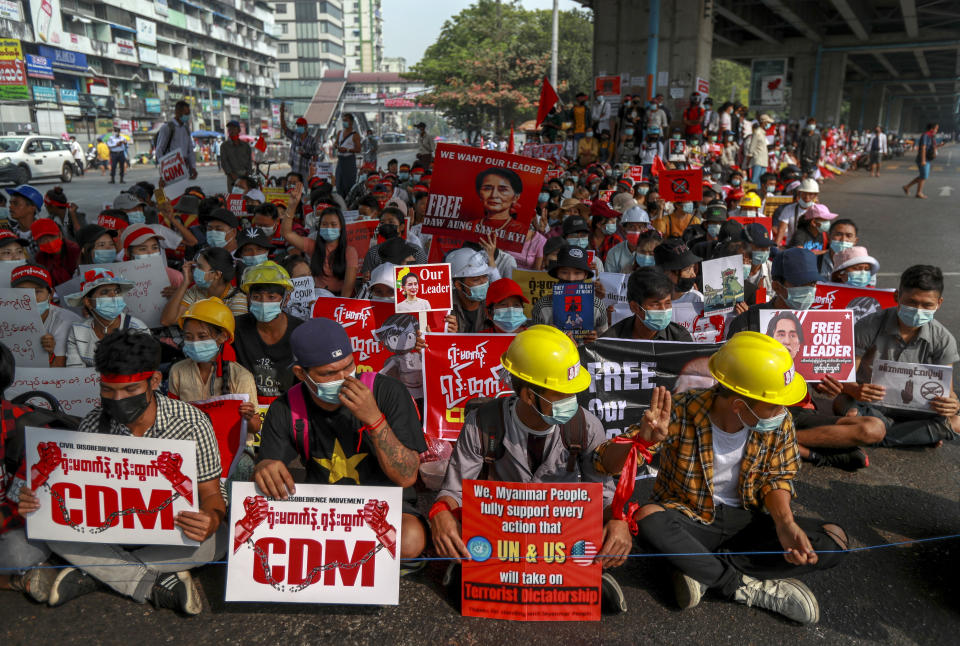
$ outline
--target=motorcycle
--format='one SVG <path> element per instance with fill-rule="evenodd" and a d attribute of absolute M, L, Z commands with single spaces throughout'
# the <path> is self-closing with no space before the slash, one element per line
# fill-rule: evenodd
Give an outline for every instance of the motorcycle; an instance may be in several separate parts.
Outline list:
<path fill-rule="evenodd" d="M 97 169 L 99 165 L 97 153 L 95 148 L 89 148 L 86 154 L 86 168 L 89 170 L 93 169 Z"/>

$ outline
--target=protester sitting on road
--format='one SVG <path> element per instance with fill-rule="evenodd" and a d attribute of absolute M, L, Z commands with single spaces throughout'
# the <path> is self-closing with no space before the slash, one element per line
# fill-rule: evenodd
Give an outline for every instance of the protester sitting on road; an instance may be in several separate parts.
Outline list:
<path fill-rule="evenodd" d="M 372 271 L 370 279 L 360 291 L 359 298 L 376 301 L 393 303 L 396 299 L 396 286 L 394 268 L 397 266 L 390 262 L 385 262 Z"/>
<path fill-rule="evenodd" d="M 316 241 L 311 237 L 303 236 L 295 232 L 289 211 L 281 221 L 281 233 L 286 241 L 310 258 L 311 269 L 316 287 L 326 289 L 338 295 L 349 297 L 353 296 L 359 267 L 359 259 L 356 249 L 347 243 L 346 222 L 340 209 L 334 206 L 327 206 L 320 211 L 316 218 Z"/>
<path fill-rule="evenodd" d="M 74 275 L 79 265 L 80 249 L 76 243 L 64 239 L 62 231 L 52 219 L 46 218 L 36 219 L 30 229 L 33 238 L 36 242 L 38 249 L 34 256 L 35 262 L 48 270 L 55 284 L 60 284 L 70 279 Z"/>
<path fill-rule="evenodd" d="M 28 240 L 18 236 L 12 231 L 4 229 L 0 229 L 0 266 L 5 266 L 5 263 L 10 263 L 6 266 L 16 267 L 28 261 L 26 249 L 29 247 L 30 242 Z"/>
<path fill-rule="evenodd" d="M 500 359 L 501 366 L 510 376 L 513 395 L 493 400 L 468 413 L 451 456 L 441 488 L 429 515 L 434 546 L 440 556 L 455 559 L 471 557 L 461 537 L 463 482 L 472 479 L 522 483 L 527 482 L 596 482 L 602 484 L 605 511 L 604 540 L 596 560 L 606 569 L 624 564 L 632 543 L 626 522 L 609 517 L 615 487 L 611 477 L 599 475 L 591 458 L 594 450 L 605 438 L 603 427 L 597 418 L 578 404 L 577 394 L 590 386 L 591 376 L 581 365 L 577 346 L 562 332 L 549 326 L 535 325 L 517 335 Z M 627 610 L 619 584 L 606 571 L 601 579 L 604 604 L 619 612 Z M 497 447 L 492 452 L 488 436 L 497 438 Z M 460 586 L 452 585 L 447 587 L 459 598 Z M 452 582 L 455 563 L 450 566 L 447 579 Z M 579 453 L 572 453 L 573 444 L 581 446 Z"/>
<path fill-rule="evenodd" d="M 887 430 L 879 445 L 888 447 L 940 445 L 944 440 L 954 441 L 960 433 L 960 400 L 950 384 L 949 392 L 932 398 L 929 402 L 930 411 L 910 411 L 888 407 L 881 403 L 886 393 L 884 386 L 873 383 L 875 363 L 878 359 L 914 364 L 931 364 L 955 367 L 960 358 L 954 335 L 933 316 L 943 303 L 943 273 L 939 268 L 928 265 L 913 265 L 902 273 L 896 295 L 897 307 L 879 311 L 861 318 L 855 325 L 855 352 L 857 360 L 856 382 L 840 383 L 831 378 L 825 378 L 818 391 L 836 398 L 833 407 L 843 415 L 855 409 L 861 415 L 880 420 Z M 912 381 L 907 381 L 908 387 L 914 388 Z"/>
<path fill-rule="evenodd" d="M 530 322 L 524 311 L 524 304 L 529 304 L 529 300 L 525 297 L 519 284 L 509 278 L 502 278 L 490 284 L 485 301 L 489 317 L 486 322 L 486 332 L 514 334 L 528 328 Z"/>
<path fill-rule="evenodd" d="M 673 400 L 665 387 L 656 387 L 644 418 L 615 441 L 607 441 L 595 450 L 595 466 L 600 473 L 620 474 L 629 454 L 639 446 L 659 453 L 659 469 L 650 502 L 642 506 L 630 504 L 627 511 L 631 527 L 652 550 L 669 555 L 664 558 L 676 569 L 672 579 L 678 605 L 683 609 L 695 607 L 709 588 L 738 603 L 770 609 L 804 625 L 819 621 L 819 607 L 813 592 L 794 577 L 836 565 L 847 546 L 847 536 L 837 524 L 795 518 L 789 504 L 795 493 L 793 482 L 800 465 L 791 418 L 785 407 L 799 402 L 806 394 L 806 381 L 796 378 L 790 353 L 777 341 L 763 334 L 744 332 L 729 340 L 709 361 L 710 373 L 719 384 L 711 388 L 689 390 Z M 728 550 L 735 554 L 723 556 L 711 554 Z M 735 553 L 742 551 L 758 552 L 747 557 Z"/>
<path fill-rule="evenodd" d="M 646 211 L 639 206 L 634 206 L 627 209 L 621 217 L 621 224 L 625 232 L 626 239 L 611 248 L 607 254 L 604 264 L 607 269 L 612 272 L 623 273 L 629 272 L 634 265 L 647 266 L 646 258 L 640 259 L 640 255 L 645 255 L 638 246 L 643 232 L 650 230 L 650 220 Z M 652 255 L 648 256 L 652 259 Z"/>
<path fill-rule="evenodd" d="M 165 326 L 177 325 L 180 318 L 193 303 L 212 297 L 220 298 L 231 310 L 235 317 L 248 313 L 248 300 L 245 294 L 233 284 L 236 273 L 236 265 L 232 256 L 226 250 L 214 247 L 210 247 L 200 252 L 194 261 L 185 263 L 182 269 L 182 279 L 175 292 L 170 296 L 161 316 L 161 324 Z"/>
<path fill-rule="evenodd" d="M 843 283 L 853 287 L 869 287 L 875 284 L 877 272 L 879 271 L 879 263 L 876 259 L 869 255 L 866 248 L 861 246 L 853 246 L 834 255 L 834 260 L 836 267 L 830 277 L 831 282 Z"/>
<path fill-rule="evenodd" d="M 238 247 L 235 255 L 240 261 L 238 268 L 238 273 L 242 275 L 248 268 L 256 266 L 268 260 L 272 245 L 269 239 L 254 230 L 249 230 L 241 233 L 238 239 Z"/>
<path fill-rule="evenodd" d="M 33 599 L 55 607 L 105 586 L 140 603 L 148 600 L 157 608 L 170 608 L 193 616 L 202 611 L 201 599 L 185 563 L 200 563 L 215 560 L 226 551 L 227 525 L 223 522 L 226 511 L 220 488 L 221 463 L 216 437 L 208 416 L 186 403 L 170 399 L 160 393 L 160 344 L 149 335 L 121 329 L 105 337 L 96 352 L 95 365 L 101 381 L 101 405 L 84 417 L 78 432 L 183 440 L 196 443 L 198 511 L 180 511 L 174 521 L 185 537 L 199 542 L 198 547 L 157 545 L 134 548 L 104 543 L 48 541 L 49 549 L 73 566 L 62 569 L 43 568 L 30 570 L 26 576 L 25 586 Z M 29 513 L 39 510 L 39 500 L 33 491 L 25 487 L 19 491 L 20 512 Z"/>
<path fill-rule="evenodd" d="M 164 251 L 167 245 L 164 229 L 161 225 L 131 225 L 124 230 L 120 238 L 126 260 L 136 260 L 152 258 L 159 258 L 165 269 L 170 285 L 161 290 L 161 294 L 165 299 L 173 295 L 184 280 L 183 273 L 168 267 Z"/>
<path fill-rule="evenodd" d="M 32 186 L 24 184 L 13 188 L 4 189 L 10 197 L 9 204 L 10 218 L 7 222 L 10 229 L 28 243 L 28 252 L 31 256 L 37 252 L 37 243 L 31 234 L 31 227 L 38 218 L 43 204 L 43 198 L 37 189 Z"/>
<path fill-rule="evenodd" d="M 775 297 L 768 302 L 752 305 L 733 319 L 728 327 L 728 338 L 743 330 L 760 331 L 759 310 L 776 309 L 808 310 L 814 304 L 816 285 L 820 277 L 816 269 L 816 258 L 810 250 L 799 248 L 790 248 L 777 255 L 772 264 L 771 273 L 771 282 Z"/>
<path fill-rule="evenodd" d="M 744 276 L 745 286 L 750 285 L 757 289 L 764 289 L 768 296 L 772 291 L 772 283 L 770 275 L 771 267 L 770 254 L 774 243 L 768 235 L 766 228 L 758 223 L 749 223 L 743 228 L 741 240 L 746 245 L 743 252 L 744 264 Z"/>
<path fill-rule="evenodd" d="M 391 238 L 398 237 L 403 237 L 405 222 L 404 214 L 398 208 L 391 206 L 386 206 L 379 215 L 380 224 L 377 229 L 377 244 L 370 247 L 364 258 L 360 273 L 366 277 L 382 261 L 378 252 L 379 244 Z M 426 254 L 422 248 L 417 246 L 417 264 L 426 264 L 428 260 Z"/>
<path fill-rule="evenodd" d="M 453 300 L 453 309 L 450 316 L 446 318 L 449 332 L 471 333 L 482 332 L 489 315 L 485 305 L 486 297 L 490 283 L 500 278 L 499 272 L 489 264 L 489 258 L 485 253 L 466 247 L 449 252 L 444 260 L 451 265 L 451 275 L 454 293 Z"/>
<path fill-rule="evenodd" d="M 50 273 L 43 266 L 26 264 L 15 268 L 10 275 L 10 288 L 33 289 L 40 314 L 44 333 L 41 339 L 41 347 L 49 355 L 49 367 L 62 367 L 66 365 L 66 347 L 71 325 L 81 320 L 74 313 L 53 304 L 54 286 Z"/>
<path fill-rule="evenodd" d="M 77 235 L 77 242 L 81 249 L 80 260 L 80 265 L 87 265 L 91 264 L 100 265 L 109 264 L 115 262 L 117 258 L 117 244 L 118 232 L 103 227 L 97 224 L 88 224 L 81 228 Z"/>
<path fill-rule="evenodd" d="M 691 334 L 683 327 L 672 321 L 672 281 L 656 268 L 649 267 L 636 270 L 630 274 L 627 285 L 627 302 L 633 315 L 624 319 L 607 329 L 601 336 L 608 338 L 678 341 L 693 342 Z"/>
<path fill-rule="evenodd" d="M 211 210 L 209 214 L 200 215 L 200 221 L 204 229 L 206 246 L 222 248 L 231 253 L 237 251 L 237 238 L 239 227 L 239 222 L 236 216 L 227 209 L 218 207 Z"/>
<path fill-rule="evenodd" d="M 788 240 L 792 239 L 798 227 L 802 215 L 817 201 L 820 189 L 818 184 L 813 178 L 805 178 L 797 190 L 795 203 L 778 208 L 773 217 L 775 226 L 774 239 L 778 246 L 784 245 Z"/>
<path fill-rule="evenodd" d="M 828 236 L 829 240 L 827 253 L 820 255 L 818 259 L 821 275 L 825 280 L 829 280 L 834 271 L 835 259 L 836 255 L 850 248 L 859 243 L 858 228 L 854 221 L 848 218 L 837 218 L 831 221 Z"/>
<path fill-rule="evenodd" d="M 691 252 L 685 243 L 679 238 L 665 238 L 654 250 L 655 265 L 664 272 L 674 285 L 672 298 L 675 303 L 702 303 L 704 299 L 703 294 L 695 288 L 700 263 L 702 259 Z"/>
<path fill-rule="evenodd" d="M 824 204 L 814 204 L 803 213 L 797 229 L 787 246 L 809 249 L 819 256 L 825 254 L 829 249 L 828 233 L 831 221 L 837 218 L 838 214 L 830 212 Z"/>
<path fill-rule="evenodd" d="M 403 384 L 389 376 L 374 373 L 372 380 L 357 378 L 352 342 L 340 324 L 326 318 L 314 318 L 301 324 L 290 337 L 290 344 L 293 374 L 298 382 L 272 403 L 263 423 L 259 456 L 254 479 L 261 491 L 274 498 L 284 499 L 296 493 L 296 486 L 287 466 L 298 457 L 306 469 L 306 483 L 313 484 L 384 486 L 403 486 L 403 499 L 400 558 L 418 558 L 426 544 L 425 520 L 416 507 L 415 485 L 419 466 L 418 454 L 427 449 L 415 404 Z M 298 432 L 300 419 L 310 428 L 309 440 Z"/>
<path fill-rule="evenodd" d="M 92 268 L 84 273 L 80 291 L 66 296 L 66 303 L 73 307 L 82 306 L 87 318 L 71 325 L 66 344 L 66 367 L 95 366 L 95 351 L 102 339 L 112 332 L 132 330 L 149 334 L 149 330 L 144 322 L 137 318 L 123 312 L 126 306 L 123 296 L 135 286 L 133 282 L 102 268 Z"/>
<path fill-rule="evenodd" d="M 50 218 L 55 221 L 63 234 L 65 240 L 75 241 L 76 234 L 86 222 L 86 216 L 78 211 L 78 206 L 68 201 L 62 187 L 56 186 L 46 192 L 44 199 L 45 208 Z"/>
<path fill-rule="evenodd" d="M 557 261 L 548 271 L 549 275 L 562 283 L 582 283 L 596 275 L 587 262 L 586 252 L 579 248 L 566 246 L 559 251 Z M 599 296 L 595 295 L 593 299 L 593 329 L 584 330 L 583 343 L 589 343 L 596 340 L 597 336 L 605 332 L 608 327 L 608 320 L 607 313 Z M 533 305 L 531 318 L 534 324 L 554 326 L 553 301 L 553 294 L 549 293 L 536 300 Z"/>

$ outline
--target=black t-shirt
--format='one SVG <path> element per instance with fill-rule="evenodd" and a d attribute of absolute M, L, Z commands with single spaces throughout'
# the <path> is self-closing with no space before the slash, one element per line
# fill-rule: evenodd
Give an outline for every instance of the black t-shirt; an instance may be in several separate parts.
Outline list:
<path fill-rule="evenodd" d="M 291 368 L 293 361 L 290 339 L 293 330 L 303 323 L 301 319 L 287 315 L 287 329 L 282 339 L 274 345 L 266 345 L 256 329 L 256 319 L 250 314 L 237 316 L 234 346 L 239 363 L 253 373 L 259 397 L 277 397 L 293 386 L 295 380 Z"/>
<path fill-rule="evenodd" d="M 325 410 L 316 404 L 308 392 L 304 392 L 309 432 L 310 459 L 306 461 L 306 483 L 311 484 L 336 484 L 382 486 L 395 486 L 378 464 L 373 444 L 366 431 L 362 436 L 360 451 L 357 450 L 358 430 L 363 425 L 344 405 L 333 411 Z M 373 393 L 379 409 L 386 416 L 388 424 L 402 445 L 419 453 L 427 449 L 418 415 L 412 399 L 405 387 L 398 381 L 379 373 L 374 382 Z M 260 460 L 271 459 L 280 460 L 287 464 L 300 454 L 292 432 L 289 394 L 285 394 L 270 405 L 261 432 Z M 404 501 L 416 504 L 416 493 L 413 487 L 406 487 L 403 493 Z"/>

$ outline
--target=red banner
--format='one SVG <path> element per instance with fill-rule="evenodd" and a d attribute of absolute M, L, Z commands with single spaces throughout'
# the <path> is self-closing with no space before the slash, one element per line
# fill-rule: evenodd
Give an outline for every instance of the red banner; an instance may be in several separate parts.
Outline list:
<path fill-rule="evenodd" d="M 217 397 L 201 402 L 191 402 L 191 404 L 206 413 L 210 419 L 216 435 L 220 454 L 222 470 L 221 477 L 228 477 L 235 461 L 239 458 L 246 439 L 245 427 L 239 410 L 244 401 L 234 395 L 227 395 L 222 397 Z"/>
<path fill-rule="evenodd" d="M 643 177 L 643 167 L 638 165 L 630 165 L 627 171 L 627 176 L 635 182 L 642 181 Z"/>
<path fill-rule="evenodd" d="M 814 305 L 810 309 L 849 309 L 853 311 L 855 316 L 854 323 L 863 317 L 874 312 L 896 306 L 893 289 L 861 288 L 835 283 L 817 283 Z"/>
<path fill-rule="evenodd" d="M 510 393 L 509 385 L 500 380 L 500 358 L 515 336 L 503 334 L 429 334 L 426 339 L 427 347 L 424 351 L 425 379 L 424 384 L 425 434 L 455 442 L 463 425 L 465 402 L 477 397 L 499 397 Z"/>
<path fill-rule="evenodd" d="M 602 485 L 598 483 L 511 483 L 465 480 L 463 484 L 463 538 L 472 557 L 463 563 L 462 615 L 469 616 L 528 621 L 596 621 L 600 620 L 601 565 L 593 560 L 602 548 L 603 512 Z"/>
<path fill-rule="evenodd" d="M 336 321 L 342 325 L 351 339 L 354 357 L 358 372 L 379 371 L 383 369 L 386 362 L 392 355 L 391 350 L 379 338 L 376 333 L 394 314 L 394 306 L 392 302 L 383 302 L 335 297 L 321 297 L 314 303 L 313 318 L 327 318 Z"/>
<path fill-rule="evenodd" d="M 827 375 L 841 382 L 853 381 L 855 376 L 854 339 L 854 326 L 853 313 L 847 310 L 761 310 L 759 321 L 761 331 L 781 342 L 791 354 L 796 372 L 809 382 L 819 382 Z"/>
<path fill-rule="evenodd" d="M 405 313 L 433 311 L 448 312 L 452 310 L 452 283 L 450 274 L 451 268 L 448 263 L 422 265 L 398 266 L 394 268 L 396 291 L 396 313 Z"/>
<path fill-rule="evenodd" d="M 772 239 L 772 218 L 760 216 L 755 217 L 751 216 L 732 216 L 727 219 L 737 221 L 745 227 L 747 224 L 754 223 L 761 224 L 766 230 L 770 239 Z"/>
<path fill-rule="evenodd" d="M 548 165 L 547 161 L 510 154 L 442 143 L 437 146 L 427 213 L 422 230 L 425 234 L 438 234 L 478 242 L 484 237 L 492 235 L 496 237 L 498 246 L 502 251 L 521 251 L 533 217 Z"/>
<path fill-rule="evenodd" d="M 232 193 L 226 196 L 227 207 L 236 217 L 244 217 L 248 216 L 246 209 L 246 200 L 244 195 L 240 193 Z"/>
<path fill-rule="evenodd" d="M 370 242 L 375 236 L 376 229 L 379 224 L 378 220 L 365 220 L 347 223 L 346 227 L 346 236 L 347 244 L 356 251 L 361 265 L 370 248 Z"/>
<path fill-rule="evenodd" d="M 658 176 L 658 190 L 662 199 L 669 201 L 683 202 L 688 201 L 698 201 L 702 199 L 702 172 L 698 170 L 664 170 Z"/>

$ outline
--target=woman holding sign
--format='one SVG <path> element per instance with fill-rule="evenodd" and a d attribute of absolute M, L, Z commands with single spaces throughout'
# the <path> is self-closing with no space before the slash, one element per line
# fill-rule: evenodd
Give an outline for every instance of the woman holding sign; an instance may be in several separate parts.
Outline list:
<path fill-rule="evenodd" d="M 476 191 L 483 208 L 483 217 L 476 231 L 482 235 L 487 235 L 493 231 L 502 231 L 520 234 L 525 237 L 529 227 L 517 218 L 520 197 L 523 190 L 522 180 L 515 172 L 501 168 L 488 168 L 477 175 L 475 182 Z M 504 237 L 501 233 L 497 237 Z"/>

